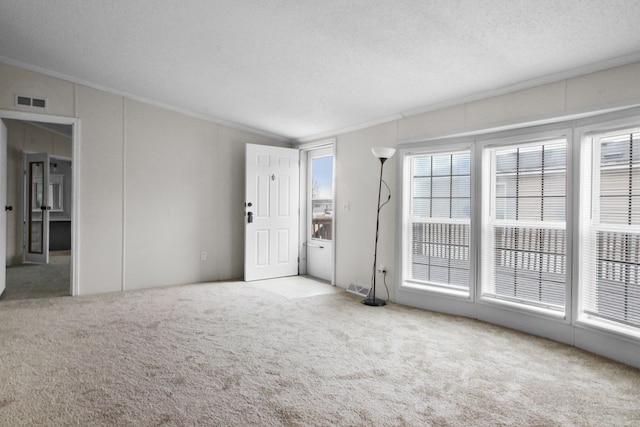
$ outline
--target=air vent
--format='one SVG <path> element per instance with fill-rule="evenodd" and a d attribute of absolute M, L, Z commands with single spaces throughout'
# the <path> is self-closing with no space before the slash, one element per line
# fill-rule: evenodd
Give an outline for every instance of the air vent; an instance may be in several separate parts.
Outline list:
<path fill-rule="evenodd" d="M 365 297 L 367 297 L 370 289 L 353 283 L 351 283 L 347 286 L 346 291 L 348 292 L 359 295 Z"/>
<path fill-rule="evenodd" d="M 26 97 L 22 96 L 17 96 L 17 102 L 16 100 L 17 105 L 20 105 L 31 106 L 31 98 Z"/>
<path fill-rule="evenodd" d="M 32 107 L 40 109 L 46 109 L 46 99 L 40 98 L 34 98 L 21 95 L 16 95 L 15 100 L 15 106 L 21 106 Z"/>

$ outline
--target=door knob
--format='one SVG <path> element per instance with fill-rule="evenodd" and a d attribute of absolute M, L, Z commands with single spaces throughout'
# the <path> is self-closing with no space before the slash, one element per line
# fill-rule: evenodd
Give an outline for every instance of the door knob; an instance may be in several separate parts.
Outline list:
<path fill-rule="evenodd" d="M 248 219 L 248 223 L 253 223 L 253 214 L 252 212 L 248 212 L 247 215 Z"/>
<path fill-rule="evenodd" d="M 12 211 L 13 209 L 13 207 L 9 205 L 7 206 L 5 206 L 5 211 Z"/>

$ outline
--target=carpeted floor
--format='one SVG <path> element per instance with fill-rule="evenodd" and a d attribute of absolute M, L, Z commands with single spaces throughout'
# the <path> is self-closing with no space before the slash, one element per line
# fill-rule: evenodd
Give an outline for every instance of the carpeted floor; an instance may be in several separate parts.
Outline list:
<path fill-rule="evenodd" d="M 49 264 L 24 264 L 17 266 L 10 267 L 6 269 L 6 288 L 0 297 L 0 301 L 18 300 L 27 299 L 57 297 L 70 295 L 70 261 L 71 257 L 69 251 L 52 251 L 50 254 L 50 260 Z"/>
<path fill-rule="evenodd" d="M 379 309 L 360 305 L 360 297 L 342 292 L 295 298 L 278 291 L 278 280 L 270 282 L 201 284 L 96 296 L 55 298 L 0 302 L 0 425 L 166 426 L 240 426 L 255 425 L 278 426 L 342 425 L 349 426 L 640 426 L 640 371 L 564 345 L 475 321 L 390 304 Z"/>

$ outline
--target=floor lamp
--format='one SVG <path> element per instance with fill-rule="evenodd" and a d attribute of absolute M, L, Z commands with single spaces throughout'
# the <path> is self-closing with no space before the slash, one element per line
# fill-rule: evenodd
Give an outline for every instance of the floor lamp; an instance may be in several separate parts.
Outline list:
<path fill-rule="evenodd" d="M 376 228 L 375 242 L 374 257 L 372 277 L 372 286 L 366 298 L 361 302 L 364 304 L 370 306 L 383 306 L 387 303 L 382 299 L 376 298 L 376 279 L 377 257 L 379 230 L 379 220 L 381 208 L 388 203 L 391 197 L 390 193 L 385 202 L 381 204 L 381 191 L 383 182 L 383 170 L 385 161 L 393 156 L 396 149 L 384 147 L 376 147 L 372 149 L 373 155 L 379 159 L 381 163 L 380 172 L 379 188 L 377 209 Z"/>

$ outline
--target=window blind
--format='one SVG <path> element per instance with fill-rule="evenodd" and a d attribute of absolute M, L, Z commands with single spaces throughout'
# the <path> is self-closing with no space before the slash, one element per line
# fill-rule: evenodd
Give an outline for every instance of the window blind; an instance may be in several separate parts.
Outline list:
<path fill-rule="evenodd" d="M 582 223 L 586 225 L 584 250 L 586 261 L 583 266 L 586 280 L 583 286 L 583 312 L 587 315 L 615 322 L 627 326 L 640 327 L 640 133 L 622 132 L 614 135 L 596 136 L 592 141 L 592 166 L 590 175 L 592 186 L 590 190 L 591 204 L 585 207 L 590 210 L 590 218 Z"/>
<path fill-rule="evenodd" d="M 483 269 L 486 273 L 483 279 L 482 289 L 483 297 L 499 299 L 556 310 L 565 310 L 566 280 L 566 139 L 533 143 L 519 144 L 487 149 L 491 179 L 486 181 L 489 185 L 484 194 L 490 194 L 489 210 L 483 213 Z"/>
<path fill-rule="evenodd" d="M 470 262 L 469 251 L 470 238 L 469 234 L 470 220 L 470 190 L 471 186 L 470 171 L 470 151 L 460 152 L 416 155 L 411 158 L 411 190 L 410 239 L 411 243 L 410 270 L 411 280 L 449 288 L 468 290 Z"/>

